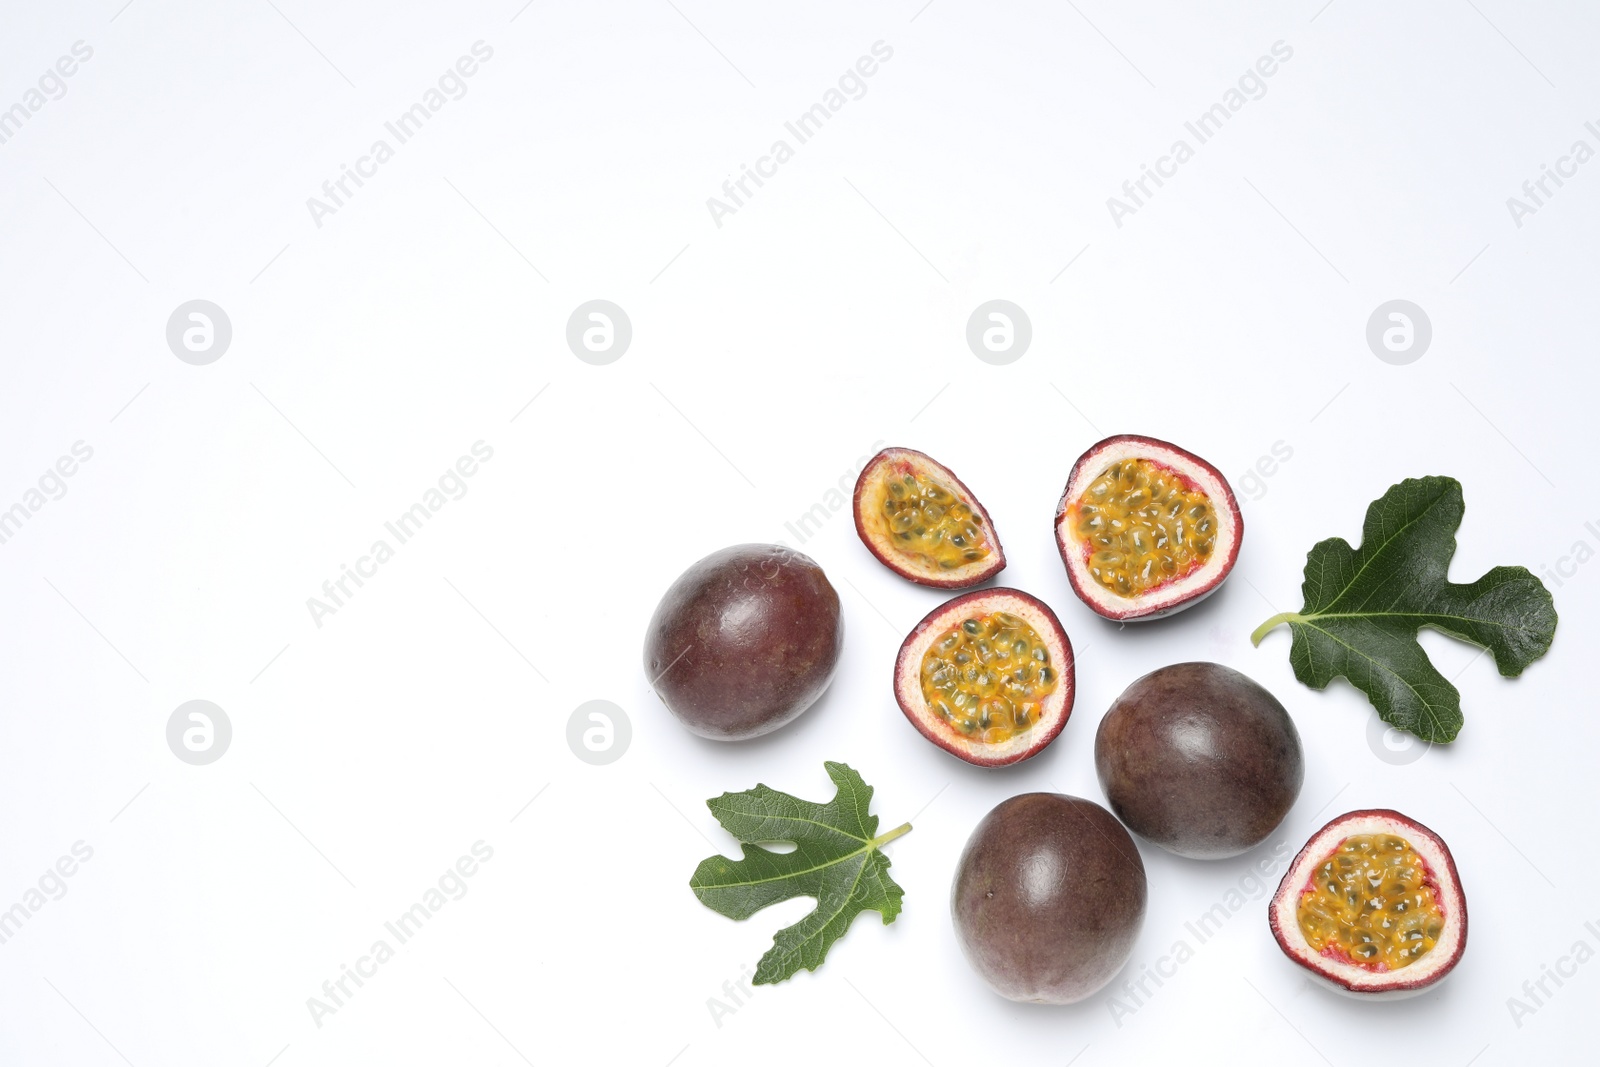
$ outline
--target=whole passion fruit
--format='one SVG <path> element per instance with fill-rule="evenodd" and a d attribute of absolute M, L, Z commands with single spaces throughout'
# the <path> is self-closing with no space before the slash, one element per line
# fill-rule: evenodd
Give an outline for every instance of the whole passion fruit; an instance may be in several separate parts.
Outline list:
<path fill-rule="evenodd" d="M 858 479 L 852 500 L 857 534 L 872 554 L 893 572 L 917 584 L 949 589 L 966 588 L 987 580 L 1005 567 L 1005 556 L 994 528 L 980 502 L 951 470 L 919 451 L 893 447 L 882 450 L 866 465 Z"/>
<path fill-rule="evenodd" d="M 1061 1004 L 1078 1002 L 1104 987 L 1126 963 L 1142 925 L 1147 899 L 1146 872 L 1134 841 L 1110 813 L 1091 801 L 1061 794 L 1029 793 L 1003 801 L 978 824 L 960 856 L 952 892 L 952 913 L 958 941 L 969 963 L 999 995 L 1018 1001 Z"/>
<path fill-rule="evenodd" d="M 1098 778 L 1114 813 L 1136 833 L 1170 851 L 1190 858 L 1215 859 L 1237 855 L 1262 842 L 1282 821 L 1298 796 L 1304 776 L 1304 760 L 1298 733 L 1287 711 L 1271 693 L 1247 676 L 1217 663 L 1191 662 L 1164 667 L 1137 679 L 1117 698 L 1101 722 L 1094 742 Z"/>
<path fill-rule="evenodd" d="M 951 599 L 928 614 L 906 638 L 897 657 L 894 684 L 896 699 L 908 719 L 928 740 L 969 763 L 991 767 L 1012 764 L 1036 754 L 1060 734 L 1073 706 L 1075 674 L 1072 645 L 1053 611 L 1041 601 L 1021 591 L 1002 587 L 968 593 Z"/>
<path fill-rule="evenodd" d="M 1283 953 L 1337 991 L 1364 998 L 1398 999 L 1416 994 L 1444 978 L 1458 964 L 1467 942 L 1467 908 L 1457 869 L 1447 846 L 1432 830 L 1396 811 L 1383 809 L 1351 811 L 1334 819 L 1316 833 L 1291 863 L 1269 907 L 1269 924 Z"/>
<path fill-rule="evenodd" d="M 1058 506 L 1055 522 L 1057 544 L 1074 591 L 1094 612 L 1114 621 L 1147 620 L 1169 615 L 1199 602 L 1220 585 L 1235 565 L 1243 535 L 1243 518 L 1230 484 L 1212 464 L 1169 443 L 1142 436 L 1120 434 L 1093 445 L 1074 465 Z"/>
<path fill-rule="evenodd" d="M 644 668 L 657 694 L 683 725 L 699 735 L 720 740 L 742 740 L 765 734 L 794 720 L 823 693 L 835 673 L 844 640 L 839 597 L 820 568 L 811 558 L 778 545 L 745 544 L 722 549 L 693 564 L 666 590 L 648 626 L 644 649 Z"/>

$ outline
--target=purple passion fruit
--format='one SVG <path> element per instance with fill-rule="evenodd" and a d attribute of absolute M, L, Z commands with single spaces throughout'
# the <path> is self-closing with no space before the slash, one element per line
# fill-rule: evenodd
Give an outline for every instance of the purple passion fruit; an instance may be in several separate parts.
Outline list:
<path fill-rule="evenodd" d="M 897 657 L 894 684 L 896 699 L 907 718 L 929 741 L 971 764 L 991 767 L 1012 764 L 1036 754 L 1058 736 L 1072 711 L 1076 670 L 1071 645 L 1054 612 L 1040 600 L 1015 589 L 997 588 L 962 594 L 931 611 L 906 638 Z"/>
<path fill-rule="evenodd" d="M 1397 999 L 1419 993 L 1447 975 L 1460 960 L 1468 938 L 1466 902 L 1452 855 L 1443 841 L 1427 827 L 1393 810 L 1377 809 L 1351 812 L 1337 817 L 1316 833 L 1291 863 L 1269 907 L 1269 924 L 1283 953 L 1335 990 L 1364 998 Z"/>
<path fill-rule="evenodd" d="M 743 740 L 771 732 L 796 718 L 822 694 L 834 675 L 842 648 L 843 630 L 839 597 L 819 566 L 807 556 L 779 546 L 747 544 L 719 550 L 691 566 L 667 590 L 650 621 L 644 646 L 644 668 L 657 694 L 683 725 L 700 736 L 721 740 Z"/>
<path fill-rule="evenodd" d="M 1218 664 L 1198 662 L 1172 665 L 1143 676 L 1125 689 L 1101 721 L 1095 740 L 1095 762 L 1099 780 L 1113 811 L 1132 831 L 1170 851 L 1190 858 L 1213 859 L 1235 856 L 1262 842 L 1282 821 L 1297 798 L 1304 776 L 1304 760 L 1298 733 L 1287 711 L 1267 690 L 1243 674 Z"/>
<path fill-rule="evenodd" d="M 1030 793 L 1008 799 L 992 810 L 974 830 L 960 858 L 952 890 L 952 914 L 958 941 L 970 965 L 1000 995 L 1016 1001 L 1061 1004 L 1079 1002 L 1105 986 L 1127 962 L 1142 924 L 1147 902 L 1146 874 L 1137 846 L 1112 814 L 1091 801 L 1059 794 Z"/>
<path fill-rule="evenodd" d="M 1243 519 L 1231 487 L 1219 471 L 1201 458 L 1163 441 L 1134 435 L 1117 435 L 1093 445 L 1074 465 L 1058 505 L 1055 523 L 1057 545 L 1074 591 L 1094 612 L 1114 621 L 1147 620 L 1169 615 L 1199 602 L 1220 585 L 1235 565 L 1243 535 Z"/>
<path fill-rule="evenodd" d="M 985 509 L 954 473 L 930 457 L 915 450 L 891 447 L 879 452 L 860 473 L 852 504 L 858 537 L 878 560 L 901 577 L 919 584 L 948 589 L 967 588 L 987 580 L 1005 567 L 1005 555 Z"/>

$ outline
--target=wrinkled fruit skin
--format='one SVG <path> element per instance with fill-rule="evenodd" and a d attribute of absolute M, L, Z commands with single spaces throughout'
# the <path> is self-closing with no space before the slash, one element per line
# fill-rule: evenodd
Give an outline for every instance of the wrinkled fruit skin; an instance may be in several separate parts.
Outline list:
<path fill-rule="evenodd" d="M 673 583 L 661 600 L 648 626 L 644 650 L 644 669 L 659 697 L 690 731 L 717 740 L 744 740 L 775 730 L 796 718 L 822 694 L 834 675 L 844 640 L 839 598 L 819 566 L 807 556 L 779 546 L 748 544 L 722 549 L 695 563 Z"/>
<path fill-rule="evenodd" d="M 981 821 L 962 852 L 952 892 L 952 912 L 957 938 L 969 963 L 998 994 L 1016 1001 L 1061 1004 L 1078 1002 L 1104 987 L 1127 962 L 1143 921 L 1147 899 L 1146 873 L 1134 841 L 1110 813 L 1091 801 L 1061 794 L 1029 793 L 1002 802 Z"/>
<path fill-rule="evenodd" d="M 1099 780 L 1113 811 L 1133 831 L 1168 850 L 1189 858 L 1214 859 L 1237 855 L 1262 842 L 1280 824 L 1297 797 L 1304 777 L 1304 759 L 1297 731 L 1288 713 L 1272 694 L 1245 675 L 1214 663 L 1181 663 L 1154 671 L 1131 684 L 1103 718 L 1095 740 L 1095 760 Z"/>

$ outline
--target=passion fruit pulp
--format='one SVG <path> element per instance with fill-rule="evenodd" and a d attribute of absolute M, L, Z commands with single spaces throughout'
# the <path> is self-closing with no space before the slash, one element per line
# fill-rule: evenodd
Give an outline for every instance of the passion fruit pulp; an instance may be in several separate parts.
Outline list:
<path fill-rule="evenodd" d="M 1263 842 L 1282 821 L 1297 798 L 1304 778 L 1304 759 L 1298 732 L 1286 709 L 1268 690 L 1241 673 L 1216 663 L 1194 662 L 1166 666 L 1137 679 L 1118 697 L 1100 723 L 1095 740 L 1095 762 L 1099 780 L 1113 811 L 1137 834 L 1179 855 L 1203 860 L 1235 856 Z"/>
<path fill-rule="evenodd" d="M 969 963 L 997 994 L 1017 1001 L 1064 1004 L 1079 1002 L 1105 986 L 1127 962 L 1142 924 L 1148 896 L 1145 869 L 1134 841 L 1111 814 L 1091 801 L 1061 794 L 1029 793 L 1002 802 L 979 823 L 962 851 L 952 889 L 951 909 L 958 941 Z"/>
<path fill-rule="evenodd" d="M 679 721 L 698 735 L 720 740 L 744 740 L 775 730 L 799 716 L 822 694 L 834 675 L 842 648 L 843 628 L 838 595 L 819 566 L 807 556 L 781 546 L 746 544 L 715 551 L 686 570 L 664 594 L 647 628 L 643 664 L 657 694 Z"/>
<path fill-rule="evenodd" d="M 987 513 L 972 493 L 951 470 L 919 451 L 891 446 L 879 452 L 859 474 L 852 504 L 858 536 L 873 555 L 896 574 L 918 584 L 948 589 L 967 588 L 987 580 L 1005 567 L 1005 555 Z"/>
<path fill-rule="evenodd" d="M 1153 619 L 1184 609 L 1213 592 L 1232 570 L 1242 541 L 1243 522 L 1236 498 L 1223 474 L 1204 460 L 1167 442 L 1135 435 L 1119 435 L 1096 443 L 1075 463 L 1058 505 L 1055 526 L 1058 547 L 1074 591 L 1090 608 L 1109 620 L 1126 621 Z"/>
<path fill-rule="evenodd" d="M 1016 589 L 997 588 L 960 595 L 930 612 L 904 640 L 895 667 L 895 694 L 902 711 L 924 737 L 957 757 L 980 766 L 1007 766 L 1036 754 L 1058 736 L 1070 715 L 1074 697 L 1075 667 L 1071 644 L 1053 611 L 1041 601 Z"/>
<path fill-rule="evenodd" d="M 1341 814 L 1316 833 L 1291 863 L 1269 907 L 1269 922 L 1275 938 L 1286 955 L 1333 989 L 1361 997 L 1398 998 L 1417 994 L 1443 978 L 1456 966 L 1466 946 L 1467 906 L 1453 858 L 1443 840 L 1425 826 L 1391 809 L 1370 809 Z"/>

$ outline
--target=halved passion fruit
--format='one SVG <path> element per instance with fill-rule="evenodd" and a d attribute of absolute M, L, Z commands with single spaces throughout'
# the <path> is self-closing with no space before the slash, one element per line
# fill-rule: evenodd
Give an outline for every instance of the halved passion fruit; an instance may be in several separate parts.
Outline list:
<path fill-rule="evenodd" d="M 899 705 L 912 724 L 933 743 L 964 760 L 984 767 L 1013 764 L 1039 752 L 1060 733 L 1070 715 L 1074 694 L 1074 659 L 1071 645 L 1054 612 L 1040 600 L 1014 589 L 998 588 L 963 594 L 939 606 L 921 621 L 903 643 L 896 662 L 895 691 Z"/>
<path fill-rule="evenodd" d="M 1005 558 L 1000 542 L 982 505 L 953 472 L 922 452 L 893 446 L 878 453 L 862 470 L 854 490 L 854 514 L 857 533 L 871 553 L 891 570 L 914 583 L 943 588 L 966 588 L 986 580 L 1005 568 Z"/>
<path fill-rule="evenodd" d="M 1058 506 L 1055 524 L 1057 544 L 1075 593 L 1096 613 L 1118 622 L 1151 619 L 1181 611 L 1213 592 L 1227 576 L 1237 559 L 1243 532 L 1242 516 L 1232 489 L 1219 471 L 1206 461 L 1169 443 L 1136 435 L 1118 435 L 1095 444 L 1075 463 Z"/>
<path fill-rule="evenodd" d="M 1391 809 L 1353 811 L 1334 819 L 1314 835 L 1290 865 L 1270 905 L 1269 921 L 1274 936 L 1286 955 L 1336 990 L 1358 996 L 1395 999 L 1419 993 L 1448 974 L 1460 960 L 1467 938 L 1467 909 L 1456 868 L 1447 845 L 1430 829 Z"/>

